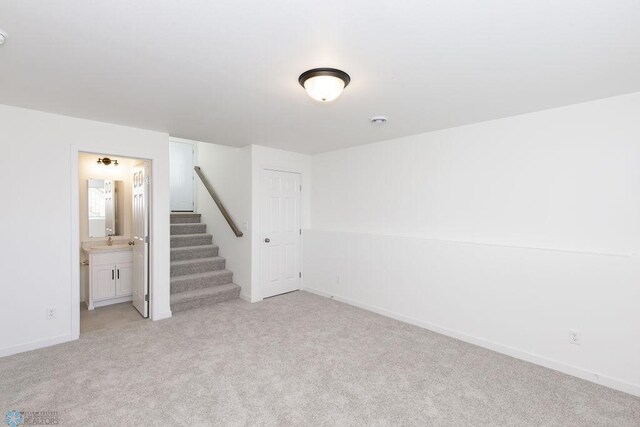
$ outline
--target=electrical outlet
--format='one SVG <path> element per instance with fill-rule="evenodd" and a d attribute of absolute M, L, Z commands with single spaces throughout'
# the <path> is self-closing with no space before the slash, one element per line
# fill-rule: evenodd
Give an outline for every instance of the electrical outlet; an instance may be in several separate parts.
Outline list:
<path fill-rule="evenodd" d="M 570 330 L 569 331 L 569 342 L 576 345 L 581 345 L 581 331 L 572 329 Z"/>
<path fill-rule="evenodd" d="M 340 284 L 341 280 L 340 275 L 336 275 L 336 282 L 334 283 L 339 284 Z"/>
<path fill-rule="evenodd" d="M 54 307 L 48 307 L 46 311 L 46 318 L 47 320 L 51 320 L 56 318 L 56 308 Z"/>

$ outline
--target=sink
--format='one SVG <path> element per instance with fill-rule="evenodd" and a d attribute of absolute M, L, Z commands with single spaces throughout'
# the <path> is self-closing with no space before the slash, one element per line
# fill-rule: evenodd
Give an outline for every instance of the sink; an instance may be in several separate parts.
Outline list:
<path fill-rule="evenodd" d="M 88 249 L 93 250 L 103 250 L 101 251 L 108 250 L 121 250 L 130 249 L 131 247 L 130 245 L 126 244 L 115 244 L 111 246 L 105 245 L 93 246 Z"/>

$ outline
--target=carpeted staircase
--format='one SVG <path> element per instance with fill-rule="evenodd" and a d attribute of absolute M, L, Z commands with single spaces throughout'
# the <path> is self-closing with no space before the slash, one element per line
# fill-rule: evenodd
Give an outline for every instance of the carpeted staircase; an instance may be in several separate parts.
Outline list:
<path fill-rule="evenodd" d="M 225 259 L 218 256 L 218 247 L 212 244 L 212 235 L 206 233 L 206 224 L 200 223 L 201 214 L 189 213 L 172 213 L 170 217 L 171 226 L 171 264 L 170 268 L 171 282 L 171 296 L 170 303 L 172 312 L 176 312 L 238 298 L 240 293 L 240 287 L 232 282 L 233 273 L 225 268 Z"/>

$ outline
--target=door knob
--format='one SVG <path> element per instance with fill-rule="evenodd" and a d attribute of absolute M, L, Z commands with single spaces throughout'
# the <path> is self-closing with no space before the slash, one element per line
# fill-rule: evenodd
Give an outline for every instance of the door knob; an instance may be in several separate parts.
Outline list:
<path fill-rule="evenodd" d="M 269 243 L 270 241 L 270 239 L 269 238 L 265 238 L 264 241 L 264 242 Z"/>

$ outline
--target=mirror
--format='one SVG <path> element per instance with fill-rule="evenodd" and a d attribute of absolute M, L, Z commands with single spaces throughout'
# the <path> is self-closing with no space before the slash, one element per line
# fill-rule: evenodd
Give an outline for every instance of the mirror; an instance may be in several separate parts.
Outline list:
<path fill-rule="evenodd" d="M 89 237 L 98 237 L 119 236 L 123 235 L 123 213 L 124 201 L 123 182 L 121 181 L 102 179 L 88 179 L 88 225 Z"/>

